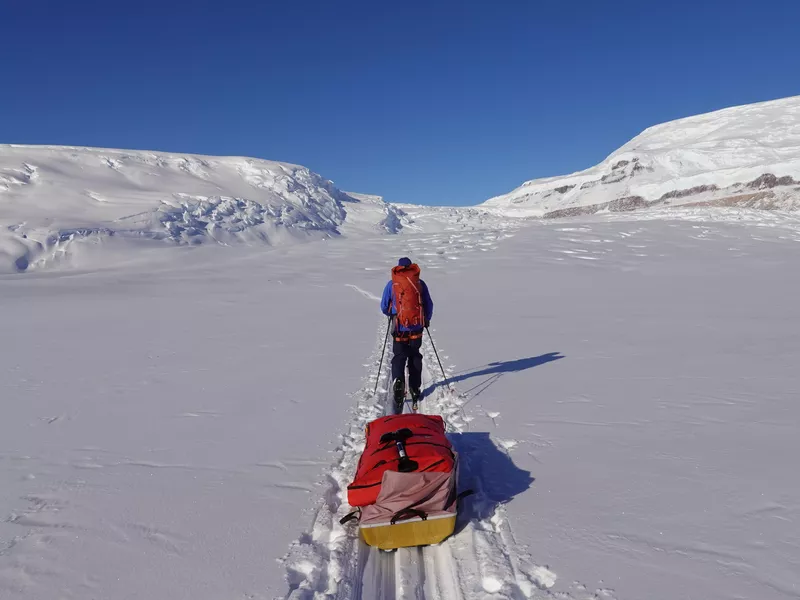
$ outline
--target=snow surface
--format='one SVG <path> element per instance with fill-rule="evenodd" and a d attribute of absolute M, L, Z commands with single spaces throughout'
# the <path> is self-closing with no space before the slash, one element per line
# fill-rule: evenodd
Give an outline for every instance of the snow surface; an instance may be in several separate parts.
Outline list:
<path fill-rule="evenodd" d="M 800 210 L 800 96 L 731 108 L 658 125 L 647 129 L 596 166 L 570 175 L 529 181 L 507 194 L 489 200 L 482 205 L 508 215 L 537 217 L 550 216 L 566 216 L 604 211 L 635 210 L 655 205 L 661 207 L 687 204 L 732 205 L 785 210 Z"/>
<path fill-rule="evenodd" d="M 409 223 L 395 236 L 372 230 L 292 245 L 158 245 L 148 253 L 128 246 L 118 256 L 137 256 L 99 269 L 77 259 L 30 272 L 0 275 L 2 344 L 0 444 L 0 599 L 424 598 L 430 599 L 785 599 L 800 595 L 800 484 L 793 472 L 800 451 L 798 278 L 792 276 L 800 255 L 800 218 L 765 211 L 688 208 L 669 212 L 599 215 L 566 221 L 493 220 L 481 210 L 402 208 Z M 337 519 L 347 511 L 345 490 L 363 441 L 363 424 L 385 408 L 386 362 L 378 396 L 372 396 L 384 332 L 376 301 L 392 266 L 401 254 L 419 260 L 436 304 L 432 333 L 453 388 L 443 387 L 430 344 L 425 345 L 425 410 L 443 414 L 465 462 L 464 482 L 479 492 L 464 503 L 458 534 L 440 546 L 383 555 L 363 547 Z"/>

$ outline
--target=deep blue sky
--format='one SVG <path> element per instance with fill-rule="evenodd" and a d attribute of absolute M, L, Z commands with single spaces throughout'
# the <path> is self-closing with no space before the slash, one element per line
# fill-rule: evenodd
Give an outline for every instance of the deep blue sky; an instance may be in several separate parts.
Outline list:
<path fill-rule="evenodd" d="M 472 204 L 512 189 L 527 179 L 566 173 L 595 164 L 649 125 L 722 107 L 800 94 L 800 0 L 677 0 L 654 2 L 643 0 L 500 0 L 488 1 L 236 0 L 151 2 L 0 0 L 0 143 L 85 145 L 259 157 L 304 164 L 347 190 L 381 194 L 388 200 L 432 204 Z"/>

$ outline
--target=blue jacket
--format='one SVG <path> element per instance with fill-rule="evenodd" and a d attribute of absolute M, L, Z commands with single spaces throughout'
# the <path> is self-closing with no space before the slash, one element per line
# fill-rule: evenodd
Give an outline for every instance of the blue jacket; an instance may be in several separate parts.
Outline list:
<path fill-rule="evenodd" d="M 384 315 L 391 316 L 396 315 L 396 309 L 395 300 L 393 296 L 392 283 L 390 280 L 386 285 L 384 289 L 381 301 L 381 310 Z M 423 280 L 420 280 L 421 294 L 425 318 L 428 323 L 431 319 L 433 314 L 433 303 L 427 286 Z M 400 326 L 400 331 L 418 331 L 423 328 L 411 329 Z"/>

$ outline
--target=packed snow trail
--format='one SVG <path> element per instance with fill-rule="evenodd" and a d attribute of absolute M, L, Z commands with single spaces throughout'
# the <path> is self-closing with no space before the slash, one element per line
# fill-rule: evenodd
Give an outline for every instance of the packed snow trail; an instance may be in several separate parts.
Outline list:
<path fill-rule="evenodd" d="M 337 460 L 328 475 L 324 500 L 317 510 L 310 533 L 300 536 L 282 560 L 286 568 L 289 587 L 288 600 L 481 600 L 520 600 L 536 598 L 538 590 L 546 590 L 554 584 L 555 576 L 548 568 L 533 564 L 514 538 L 503 507 L 482 486 L 482 456 L 489 442 L 488 435 L 468 432 L 469 417 L 462 408 L 466 400 L 432 374 L 431 367 L 440 367 L 427 335 L 423 344 L 423 391 L 427 391 L 420 402 L 419 412 L 441 415 L 447 424 L 448 433 L 460 458 L 459 490 L 472 489 L 476 492 L 461 504 L 455 535 L 437 546 L 402 548 L 389 553 L 368 546 L 361 540 L 352 524 L 341 526 L 338 521 L 348 510 L 346 490 L 364 446 L 364 426 L 377 417 L 394 412 L 389 377 L 391 352 L 387 352 L 380 375 L 377 370 L 387 325 L 382 320 L 365 384 L 357 395 L 359 399 L 351 425 L 337 450 Z M 378 394 L 374 397 L 372 390 L 376 377 L 380 383 Z M 404 405 L 404 412 L 411 411 L 408 400 Z M 505 452 L 493 445 L 493 452 Z M 440 358 L 446 359 L 440 348 Z"/>

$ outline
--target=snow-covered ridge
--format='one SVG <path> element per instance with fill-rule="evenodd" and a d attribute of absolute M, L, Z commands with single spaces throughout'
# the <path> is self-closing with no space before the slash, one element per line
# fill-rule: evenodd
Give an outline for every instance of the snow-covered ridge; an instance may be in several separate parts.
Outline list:
<path fill-rule="evenodd" d="M 329 181 L 299 165 L 242 157 L 216 157 L 186 154 L 73 147 L 0 145 L 0 271 L 23 270 L 51 263 L 76 242 L 99 244 L 144 240 L 194 245 L 208 241 L 224 244 L 239 243 L 278 244 L 290 239 L 337 235 L 346 218 L 364 223 L 374 216 L 373 228 L 396 232 L 402 227 L 399 214 L 378 198 L 344 194 Z"/>
<path fill-rule="evenodd" d="M 647 129 L 596 166 L 570 175 L 529 181 L 507 194 L 490 199 L 482 205 L 507 215 L 541 217 L 561 217 L 605 211 L 613 212 L 680 205 L 711 206 L 735 206 L 779 210 L 800 210 L 800 96 L 732 108 L 661 124 Z"/>
<path fill-rule="evenodd" d="M 399 233 L 408 223 L 405 212 L 397 206 L 384 201 L 382 196 L 364 194 L 349 192 L 344 192 L 348 198 L 345 202 L 345 206 L 348 211 L 347 226 L 352 226 L 353 230 L 373 229 L 377 228 L 388 233 Z"/>

